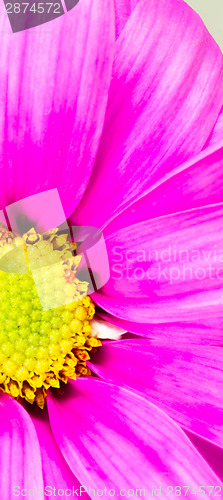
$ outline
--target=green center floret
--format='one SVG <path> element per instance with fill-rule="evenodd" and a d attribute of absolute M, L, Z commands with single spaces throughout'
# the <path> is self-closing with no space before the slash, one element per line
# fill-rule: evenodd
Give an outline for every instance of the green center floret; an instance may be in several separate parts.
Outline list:
<path fill-rule="evenodd" d="M 91 327 L 89 322 L 93 318 L 95 310 L 94 305 L 90 297 L 86 296 L 87 284 L 79 281 L 75 277 L 75 272 L 62 260 L 60 265 L 64 275 L 64 288 L 69 287 L 69 297 L 72 289 L 75 300 L 59 307 L 43 310 L 32 274 L 30 270 L 26 273 L 12 273 L 0 271 L 0 389 L 16 398 L 23 397 L 32 404 L 35 400 L 39 406 L 43 407 L 46 395 L 46 390 L 50 387 L 60 387 L 60 381 L 67 382 L 68 378 L 74 378 L 81 374 L 90 374 L 90 370 L 86 366 L 86 360 L 90 358 L 88 352 L 94 347 L 100 346 L 100 341 L 91 337 Z M 25 250 L 27 254 L 27 241 Z M 37 240 L 34 245 L 39 245 Z"/>

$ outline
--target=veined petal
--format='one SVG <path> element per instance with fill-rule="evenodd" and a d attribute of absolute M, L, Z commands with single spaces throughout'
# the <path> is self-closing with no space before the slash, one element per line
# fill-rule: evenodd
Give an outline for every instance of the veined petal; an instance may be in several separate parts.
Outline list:
<path fill-rule="evenodd" d="M 221 480 L 222 482 L 223 480 L 223 449 L 215 445 L 209 441 L 200 437 L 200 436 L 190 432 L 186 432 L 186 433 L 194 445 L 202 455 Z"/>
<path fill-rule="evenodd" d="M 98 316 L 105 320 L 126 331 L 137 335 L 141 337 L 146 337 L 159 340 L 162 339 L 170 343 L 176 340 L 180 343 L 189 345 L 193 344 L 213 346 L 214 345 L 223 346 L 223 322 L 218 317 L 206 318 L 198 318 L 197 322 L 181 321 L 175 322 L 162 323 L 162 317 L 160 317 L 160 322 L 152 323 L 148 323 L 129 321 L 120 318 L 114 315 L 103 312 L 99 312 Z M 113 308 L 113 313 L 118 315 L 118 308 Z M 100 297 L 98 297 L 99 301 L 100 303 Z M 105 302 L 105 308 L 106 306 L 106 299 Z"/>
<path fill-rule="evenodd" d="M 113 60 L 114 38 L 114 8 L 112 0 L 82 0 L 69 14 L 62 16 L 47 24 L 17 33 L 11 33 L 7 16 L 3 8 L 1 18 L 0 94 L 3 107 L 0 119 L 0 135 L 1 139 L 0 158 L 1 165 L 0 172 L 0 203 L 2 207 L 33 194 L 53 188 L 58 188 L 67 218 L 81 198 L 91 173 L 102 129 Z"/>
<path fill-rule="evenodd" d="M 222 202 L 223 196 L 223 134 L 222 141 L 210 146 L 191 159 L 179 166 L 150 187 L 148 194 L 144 196 L 138 201 L 132 204 L 112 221 L 106 229 L 106 232 L 112 232 L 123 227 L 163 215 L 186 210 L 193 208 Z"/>
<path fill-rule="evenodd" d="M 167 323 L 179 322 L 203 324 L 205 320 L 223 318 L 222 298 L 223 260 L 222 238 L 223 234 L 223 203 L 161 217 L 127 227 L 107 236 L 106 242 L 110 263 L 110 279 L 102 289 L 94 297 L 95 302 L 108 312 L 126 320 L 141 323 Z"/>
<path fill-rule="evenodd" d="M 114 343 L 110 342 L 104 342 L 102 351 L 96 354 L 88 364 L 95 373 L 107 381 L 122 386 L 126 386 L 139 391 L 153 403 L 163 410 L 183 427 L 198 434 L 223 448 L 223 402 L 222 398 L 223 376 L 222 349 L 218 347 L 196 346 L 188 346 L 179 343 L 177 337 L 170 345 L 162 339 L 155 341 L 142 339 L 122 340 Z"/>
<path fill-rule="evenodd" d="M 128 19 L 133 11 L 139 0 L 115 0 L 115 12 L 116 32 L 116 37 L 118 38 Z"/>
<path fill-rule="evenodd" d="M 206 147 L 210 146 L 211 145 L 216 144 L 221 141 L 222 141 L 223 137 L 223 108 L 222 108 L 215 125 L 211 134 L 207 142 Z"/>
<path fill-rule="evenodd" d="M 130 17 L 116 43 L 116 53 L 104 127 L 99 150 L 91 179 L 82 201 L 73 217 L 75 223 L 86 224 L 102 227 L 122 210 L 141 197 L 152 184 L 203 148 L 216 121 L 222 105 L 223 96 L 222 75 L 222 55 L 219 48 L 206 29 L 198 15 L 182 0 L 141 0 Z"/>
<path fill-rule="evenodd" d="M 36 414 L 32 411 L 31 418 L 36 430 L 40 446 L 42 462 L 44 485 L 48 494 L 47 496 L 53 496 L 53 487 L 57 491 L 61 489 L 64 490 L 72 490 L 73 487 L 79 491 L 80 485 L 75 476 L 70 469 L 59 449 L 53 435 L 47 414 L 43 415 Z M 86 493 L 82 496 L 86 500 L 90 497 Z M 67 491 L 67 496 L 69 496 L 69 491 Z"/>
<path fill-rule="evenodd" d="M 57 398 L 48 398 L 49 415 L 54 435 L 60 448 L 70 467 L 75 473 L 82 484 L 97 489 L 115 489 L 116 495 L 120 493 L 120 489 L 133 490 L 141 488 L 145 490 L 145 498 L 152 498 L 152 487 L 164 489 L 170 484 L 219 484 L 219 481 L 211 469 L 193 447 L 186 436 L 174 422 L 155 406 L 139 396 L 125 389 L 91 378 L 82 378 L 69 385 L 67 397 L 63 401 L 63 405 Z M 93 492 L 88 494 L 93 498 Z M 209 483 L 210 479 L 216 483 Z"/>
<path fill-rule="evenodd" d="M 0 491 L 2 500 L 13 500 L 16 496 L 20 496 L 22 490 L 33 490 L 43 492 L 43 483 L 41 457 L 39 444 L 34 425 L 25 409 L 11 397 L 1 392 L 0 399 L 0 419 L 1 423 L 0 430 L 0 456 L 1 470 Z"/>

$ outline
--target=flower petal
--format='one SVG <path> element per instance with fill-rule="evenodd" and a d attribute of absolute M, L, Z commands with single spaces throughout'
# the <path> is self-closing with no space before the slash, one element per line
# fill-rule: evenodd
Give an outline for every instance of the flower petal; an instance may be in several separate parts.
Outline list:
<path fill-rule="evenodd" d="M 144 399 L 129 391 L 92 378 L 82 378 L 69 385 L 67 397 L 62 402 L 58 399 L 50 397 L 48 401 L 49 414 L 53 431 L 58 444 L 70 467 L 75 473 L 82 484 L 97 489 L 116 489 L 116 496 L 120 489 L 130 490 L 138 488 L 146 490 L 145 497 L 150 498 L 152 491 L 152 487 L 160 488 L 164 491 L 169 484 L 219 484 L 218 480 L 204 460 L 195 450 L 181 429 L 160 410 Z M 93 492 L 88 494 L 93 498 Z M 209 483 L 210 479 L 215 482 Z"/>
<path fill-rule="evenodd" d="M 32 411 L 31 417 L 36 430 L 40 446 L 42 461 L 43 474 L 44 482 L 44 486 L 49 488 L 47 489 L 48 495 L 53 492 L 53 487 L 57 491 L 61 489 L 64 490 L 72 490 L 72 486 L 79 491 L 80 484 L 68 466 L 61 453 L 53 436 L 49 420 L 47 414 L 43 415 L 36 414 Z M 90 497 L 86 494 L 83 498 L 87 499 Z M 69 496 L 69 491 L 67 491 L 67 496 Z"/>
<path fill-rule="evenodd" d="M 114 16 L 112 0 L 82 0 L 69 14 L 58 18 L 46 25 L 42 25 L 16 34 L 11 33 L 6 13 L 1 16 L 1 21 L 0 94 L 3 107 L 0 122 L 1 147 L 0 152 L 1 161 L 0 180 L 1 189 L 0 196 L 0 203 L 3 207 L 18 200 L 41 191 L 57 187 L 61 197 L 66 216 L 70 215 L 81 198 L 91 173 L 102 129 L 110 81 L 114 47 Z"/>
<path fill-rule="evenodd" d="M 190 432 L 186 432 L 186 433 L 194 445 L 202 455 L 209 464 L 221 480 L 222 482 L 223 480 L 223 449 L 216 446 L 212 443 Z"/>
<path fill-rule="evenodd" d="M 209 319 L 205 318 L 205 325 L 201 323 L 187 321 L 187 323 L 179 320 L 178 322 L 158 323 L 153 324 L 151 323 L 139 323 L 132 321 L 127 321 L 110 314 L 101 311 L 98 316 L 105 320 L 122 329 L 133 334 L 135 334 L 141 337 L 148 337 L 154 339 L 162 339 L 170 343 L 171 342 L 176 340 L 180 343 L 191 345 L 193 344 L 213 346 L 214 345 L 223 346 L 223 321 L 222 321 L 215 317 Z M 118 315 L 118 310 L 117 308 L 113 311 Z"/>
<path fill-rule="evenodd" d="M 206 145 L 207 147 L 211 145 L 216 144 L 221 141 L 222 141 L 223 135 L 223 108 L 222 108 L 215 125 L 209 138 Z"/>
<path fill-rule="evenodd" d="M 188 324 L 204 325 L 206 320 L 217 320 L 222 321 L 223 316 L 222 299 L 223 262 L 222 240 L 223 234 L 223 204 L 218 204 L 162 217 L 127 227 L 107 236 L 106 241 L 110 264 L 110 279 L 99 293 L 95 293 L 93 297 L 97 304 L 108 312 L 122 319 L 142 323 L 169 323 L 178 322 Z"/>
<path fill-rule="evenodd" d="M 170 346 L 162 340 L 158 341 L 152 341 L 143 339 L 123 340 L 116 342 L 105 342 L 102 349 L 98 352 L 88 364 L 97 375 L 108 381 L 118 385 L 126 386 L 139 391 L 153 403 L 163 410 L 183 427 L 198 434 L 223 448 L 223 403 L 222 396 L 223 378 L 222 349 L 218 347 L 192 346 L 180 345 L 177 338 Z"/>
<path fill-rule="evenodd" d="M 121 211 L 142 196 L 152 184 L 203 148 L 216 121 L 222 105 L 223 96 L 222 75 L 222 56 L 221 51 L 208 32 L 197 14 L 182 0 L 173 0 L 169 3 L 165 0 L 141 0 L 134 10 L 116 43 L 116 54 L 105 122 L 99 150 L 91 179 L 83 199 L 73 217 L 76 223 L 101 227 Z"/>
<path fill-rule="evenodd" d="M 115 0 L 115 12 L 116 32 L 116 37 L 118 38 L 128 19 L 133 11 L 139 0 Z"/>
<path fill-rule="evenodd" d="M 21 405 L 8 395 L 0 393 L 0 415 L 1 425 L 0 449 L 1 477 L 0 486 L 1 498 L 4 500 L 13 500 L 16 496 L 21 495 L 21 491 L 31 489 L 43 491 L 43 482 L 40 450 L 35 428 L 27 412 Z"/>
<path fill-rule="evenodd" d="M 165 175 L 162 179 L 150 187 L 149 193 L 136 202 L 132 204 L 110 223 L 106 229 L 108 233 L 123 227 L 163 215 L 182 211 L 201 206 L 219 203 L 223 200 L 223 138 L 220 143 L 213 145 L 178 167 L 172 170 L 169 175 Z"/>

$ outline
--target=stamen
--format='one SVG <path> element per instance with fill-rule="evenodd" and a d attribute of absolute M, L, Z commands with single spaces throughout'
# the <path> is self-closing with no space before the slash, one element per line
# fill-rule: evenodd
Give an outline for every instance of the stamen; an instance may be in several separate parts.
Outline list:
<path fill-rule="evenodd" d="M 39 407 L 43 409 L 48 389 L 53 388 L 59 389 L 61 382 L 67 383 L 69 378 L 74 379 L 81 375 L 90 375 L 90 371 L 85 362 L 90 358 L 89 352 L 101 345 L 100 340 L 92 337 L 90 322 L 94 316 L 95 308 L 93 301 L 87 294 L 88 283 L 79 281 L 76 277 L 76 270 L 81 257 L 73 257 L 73 245 L 67 241 L 67 235 L 57 235 L 57 230 L 50 231 L 44 235 L 37 235 L 33 229 L 24 236 L 26 258 L 28 265 L 28 273 L 8 272 L 0 271 L 0 313 L 1 317 L 0 332 L 0 389 L 17 399 L 21 397 L 32 403 L 36 402 Z M 30 255 L 39 261 L 45 256 L 48 264 L 55 261 L 55 253 L 64 279 L 63 284 L 65 296 L 71 299 L 68 304 L 43 311 L 29 264 Z M 16 244 L 21 246 L 21 240 L 18 236 L 8 231 L 4 226 L 0 226 L 0 257 L 14 248 Z M 70 272 L 73 280 L 66 280 Z M 49 293 L 53 293 L 52 284 Z M 10 267 L 10 261 L 6 264 Z"/>

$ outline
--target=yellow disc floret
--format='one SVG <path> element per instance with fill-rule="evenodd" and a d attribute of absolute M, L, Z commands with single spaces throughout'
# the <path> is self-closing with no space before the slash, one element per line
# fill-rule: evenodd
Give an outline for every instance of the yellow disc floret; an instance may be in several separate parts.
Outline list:
<path fill-rule="evenodd" d="M 92 337 L 90 322 L 94 315 L 95 309 L 93 301 L 87 294 L 87 283 L 79 281 L 76 277 L 76 271 L 77 263 L 72 255 L 71 248 L 64 235 L 57 236 L 56 230 L 44 237 L 36 234 L 32 229 L 25 237 L 23 244 L 28 262 L 29 250 L 28 245 L 32 245 L 32 255 L 36 254 L 37 258 L 41 260 L 42 248 L 48 257 L 46 278 L 49 279 L 49 252 L 46 251 L 47 243 L 51 245 L 50 250 L 51 254 L 57 251 L 57 260 L 60 277 L 64 278 L 63 284 L 65 297 L 69 299 L 69 303 L 45 310 L 42 306 L 40 294 L 28 263 L 27 273 L 0 271 L 0 389 L 16 398 L 23 397 L 30 403 L 36 402 L 39 407 L 43 408 L 48 388 L 59 388 L 61 381 L 66 383 L 69 378 L 74 379 L 80 375 L 90 375 L 90 370 L 86 365 L 91 349 L 101 345 L 100 341 Z M 8 232 L 4 227 L 0 227 L 0 256 L 11 251 L 17 237 Z M 53 298 L 54 286 L 50 282 L 49 292 Z"/>

